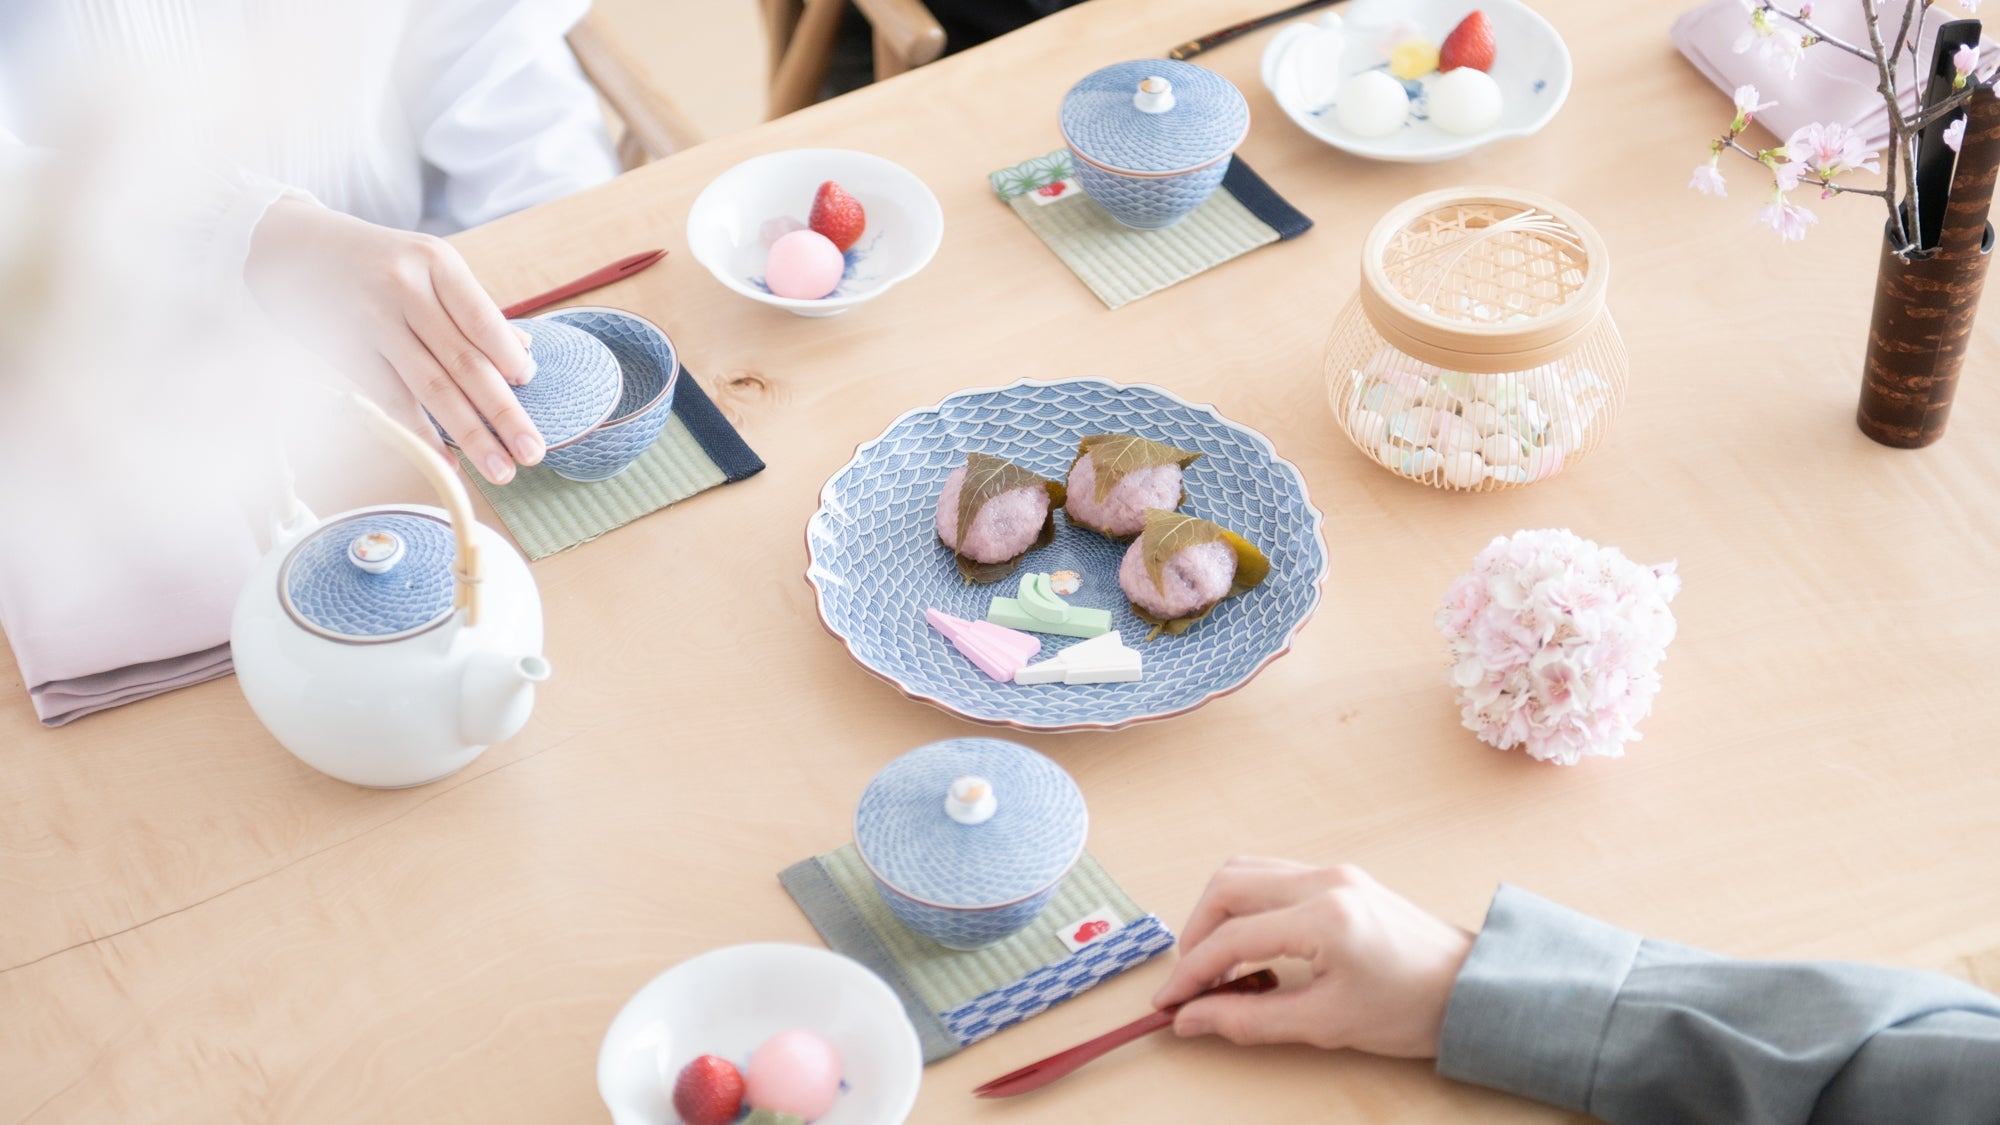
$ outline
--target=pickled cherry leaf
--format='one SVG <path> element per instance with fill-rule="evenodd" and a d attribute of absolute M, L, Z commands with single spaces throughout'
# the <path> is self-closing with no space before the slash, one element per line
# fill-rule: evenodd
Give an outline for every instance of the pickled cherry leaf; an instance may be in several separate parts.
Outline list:
<path fill-rule="evenodd" d="M 982 563 L 953 550 L 958 571 L 971 583 L 994 583 L 1014 572 L 1025 554 L 1050 544 L 1054 539 L 1053 511 L 1062 505 L 1066 497 L 1064 484 L 1043 478 L 1007 460 L 975 451 L 967 456 L 966 474 L 958 499 L 956 538 L 961 545 L 965 542 L 966 532 L 983 506 L 995 497 L 1020 488 L 1039 486 L 1046 490 L 1049 498 L 1049 513 L 1034 542 L 1014 558 L 997 563 Z"/>
<path fill-rule="evenodd" d="M 1226 543 L 1236 555 L 1237 566 L 1230 589 L 1223 598 L 1234 597 L 1259 585 L 1269 576 L 1269 559 L 1251 542 L 1213 522 L 1175 512 L 1149 508 L 1141 538 L 1142 560 L 1155 587 L 1163 592 L 1164 567 L 1167 560 L 1185 549 L 1215 542 Z M 1197 612 L 1172 619 L 1160 618 L 1134 603 L 1131 607 L 1135 615 L 1154 628 L 1150 640 L 1163 631 L 1171 635 L 1179 635 L 1209 614 L 1222 599 L 1218 599 Z"/>
<path fill-rule="evenodd" d="M 1166 464 L 1176 464 L 1184 470 L 1202 456 L 1200 452 L 1181 449 L 1131 434 L 1089 434 L 1081 439 L 1072 466 L 1086 454 L 1092 455 L 1095 480 L 1095 500 L 1101 504 L 1120 480 L 1129 473 Z"/>

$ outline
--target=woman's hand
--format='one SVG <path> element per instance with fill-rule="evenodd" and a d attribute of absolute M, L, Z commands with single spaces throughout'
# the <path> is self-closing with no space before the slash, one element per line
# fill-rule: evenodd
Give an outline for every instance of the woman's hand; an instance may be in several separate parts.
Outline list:
<path fill-rule="evenodd" d="M 530 465 L 540 461 L 546 446 L 508 386 L 527 383 L 534 371 L 520 331 L 510 326 L 455 249 L 435 237 L 380 227 L 302 199 L 286 198 L 271 205 L 257 226 L 245 270 L 246 282 L 265 309 L 278 321 L 347 361 L 391 368 L 488 480 L 502 485 L 513 477 L 516 463 Z"/>
<path fill-rule="evenodd" d="M 1351 865 L 1319 869 L 1284 860 L 1241 856 L 1230 861 L 1209 883 L 1183 931 L 1181 961 L 1153 1001 L 1160 1008 L 1180 1002 L 1228 978 L 1237 966 L 1289 958 L 1307 962 L 1313 977 L 1307 986 L 1263 995 L 1220 995 L 1187 1003 L 1175 1020 L 1177 1035 L 1216 1034 L 1242 1045 L 1300 1042 L 1326 1048 L 1351 1048 L 1394 1057 L 1435 1058 L 1452 986 L 1473 944 L 1473 934 L 1430 915 Z"/>

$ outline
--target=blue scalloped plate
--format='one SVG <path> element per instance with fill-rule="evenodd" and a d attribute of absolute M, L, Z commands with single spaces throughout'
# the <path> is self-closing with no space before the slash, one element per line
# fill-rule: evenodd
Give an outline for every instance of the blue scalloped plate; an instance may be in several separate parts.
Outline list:
<path fill-rule="evenodd" d="M 1241 687 L 1285 651 L 1318 606 L 1328 566 L 1322 515 L 1311 503 L 1302 476 L 1263 435 L 1152 385 L 1072 378 L 964 391 L 900 417 L 829 480 L 807 528 L 808 570 L 822 622 L 860 664 L 913 698 L 973 721 L 1043 732 L 1116 729 L 1182 714 Z M 1057 519 L 1056 542 L 1027 556 L 1019 573 L 1075 570 L 1085 579 L 1072 604 L 1108 609 L 1125 642 L 1145 657 L 1145 677 L 1139 683 L 1025 686 L 992 681 L 926 625 L 923 610 L 932 607 L 965 619 L 983 618 L 991 596 L 1014 594 L 1015 578 L 984 586 L 965 584 L 935 533 L 935 501 L 945 477 L 975 450 L 1006 458 L 1053 479 L 1063 480 L 1082 434 L 1125 431 L 1205 454 L 1186 472 L 1184 512 L 1220 523 L 1256 543 L 1269 557 L 1272 571 L 1262 586 L 1225 602 L 1183 635 L 1146 641 L 1150 628 L 1131 614 L 1115 576 L 1125 546 Z M 1075 641 L 1044 634 L 1041 660 Z"/>

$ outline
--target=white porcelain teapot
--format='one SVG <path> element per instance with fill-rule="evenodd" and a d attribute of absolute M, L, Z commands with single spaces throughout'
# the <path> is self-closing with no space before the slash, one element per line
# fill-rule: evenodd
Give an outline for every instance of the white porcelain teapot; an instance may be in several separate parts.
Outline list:
<path fill-rule="evenodd" d="M 518 733 L 532 710 L 535 688 L 551 671 L 541 652 L 543 627 L 539 595 L 525 561 L 498 533 L 474 521 L 463 485 L 440 456 L 366 400 L 356 398 L 373 430 L 415 463 L 441 495 L 447 509 L 418 505 L 377 505 L 318 520 L 296 500 L 236 603 L 230 638 L 237 679 L 256 716 L 289 751 L 323 773 L 359 785 L 387 789 L 438 780 L 466 766 L 488 746 Z"/>

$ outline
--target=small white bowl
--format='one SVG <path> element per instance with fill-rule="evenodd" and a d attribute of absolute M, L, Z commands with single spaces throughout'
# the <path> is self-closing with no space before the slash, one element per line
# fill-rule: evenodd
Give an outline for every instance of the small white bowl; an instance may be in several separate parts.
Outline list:
<path fill-rule="evenodd" d="M 717 949 L 674 966 L 642 987 L 617 1014 L 600 1047 L 597 1071 L 599 1091 L 617 1125 L 673 1125 L 672 1089 L 681 1070 L 700 1054 L 716 1055 L 745 1068 L 753 1051 L 770 1035 L 800 1027 L 826 1038 L 840 1054 L 844 1087 L 833 1108 L 813 1125 L 901 1125 L 913 1108 L 924 1067 L 918 1037 L 895 993 L 879 977 L 855 961 L 820 948 L 765 942 Z"/>
<path fill-rule="evenodd" d="M 695 200 L 688 217 L 687 239 L 694 256 L 723 284 L 749 298 L 811 318 L 837 315 L 884 292 L 922 269 L 936 253 L 942 238 L 943 216 L 939 201 L 923 181 L 893 161 L 867 153 L 838 149 L 795 149 L 766 154 L 738 164 L 709 183 Z M 835 181 L 862 205 L 867 222 L 863 235 L 846 254 L 846 272 L 832 296 L 811 300 L 775 296 L 763 283 L 768 245 L 762 234 L 766 221 L 789 216 L 804 225 L 821 182 Z"/>
<path fill-rule="evenodd" d="M 1485 11 L 1493 24 L 1496 49 L 1491 76 L 1500 89 L 1504 105 L 1499 123 L 1490 130 L 1469 136 L 1450 133 L 1418 117 L 1418 106 L 1403 127 L 1385 137 L 1365 138 L 1343 129 L 1330 101 L 1317 105 L 1301 72 L 1313 52 L 1299 48 L 1318 31 L 1312 21 L 1290 25 L 1269 41 L 1262 57 L 1261 76 L 1280 108 L 1308 134 L 1334 147 L 1365 158 L 1393 162 L 1428 163 L 1457 158 L 1498 140 L 1529 135 L 1543 128 L 1565 101 L 1573 81 L 1573 61 L 1560 35 L 1544 18 L 1517 0 L 1405 0 L 1395 5 L 1353 5 L 1342 24 L 1347 42 L 1340 56 L 1338 80 L 1382 65 L 1386 53 L 1375 48 L 1381 28 L 1358 26 L 1356 21 L 1380 15 L 1412 23 L 1429 39 L 1438 44 L 1474 9 Z M 1438 77 L 1434 73 L 1419 81 L 1426 87 Z"/>

